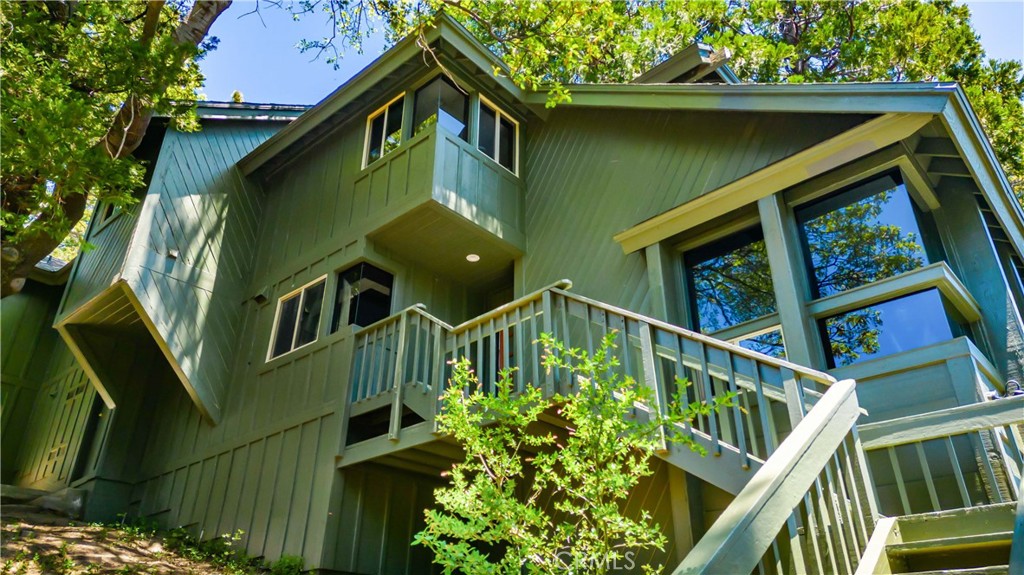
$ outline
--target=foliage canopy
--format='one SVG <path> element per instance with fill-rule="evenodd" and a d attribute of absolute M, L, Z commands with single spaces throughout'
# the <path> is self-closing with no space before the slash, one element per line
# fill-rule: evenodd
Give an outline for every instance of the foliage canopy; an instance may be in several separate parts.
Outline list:
<path fill-rule="evenodd" d="M 441 10 L 454 17 L 509 65 L 511 78 L 524 88 L 547 91 L 550 105 L 571 99 L 569 87 L 573 82 L 620 82 L 629 80 L 690 43 L 700 41 L 733 53 L 730 64 L 742 80 L 760 82 L 956 81 L 962 84 L 1018 194 L 1024 193 L 1024 78 L 1020 62 L 988 60 L 971 26 L 969 8 L 949 0 L 931 2 L 875 0 L 734 0 L 711 2 L 616 0 L 532 2 L 481 0 L 420 0 L 408 2 L 365 0 L 305 0 L 289 2 L 263 0 L 297 15 L 328 14 L 334 28 L 322 38 L 302 42 L 302 49 L 324 52 L 335 62 L 343 48 L 359 48 L 370 30 L 382 25 L 390 40 L 421 32 Z M 142 181 L 144 167 L 130 157 L 154 113 L 184 119 L 201 80 L 194 62 L 215 39 L 205 39 L 210 27 L 231 0 L 84 2 L 56 1 L 48 2 L 9 2 L 0 7 L 3 45 L 3 147 L 0 169 L 2 184 L 3 296 L 18 291 L 33 264 L 52 250 L 81 219 L 89 198 L 127 205 Z"/>

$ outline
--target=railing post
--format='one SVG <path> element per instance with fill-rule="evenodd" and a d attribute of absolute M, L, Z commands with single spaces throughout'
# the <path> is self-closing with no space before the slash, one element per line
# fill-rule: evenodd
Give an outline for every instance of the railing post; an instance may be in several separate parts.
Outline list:
<path fill-rule="evenodd" d="M 406 345 L 406 337 L 408 318 L 408 313 L 404 313 L 399 320 L 398 338 L 392 396 L 392 400 L 389 432 L 388 436 L 390 440 L 397 441 L 400 436 L 403 407 L 404 375 L 404 357 Z"/>
<path fill-rule="evenodd" d="M 786 399 L 786 403 L 792 430 L 796 427 L 803 418 L 805 414 L 803 391 L 797 374 L 790 370 L 784 368 L 779 370 L 783 378 L 783 383 Z"/>
<path fill-rule="evenodd" d="M 655 404 L 655 408 L 658 414 L 665 414 L 665 407 L 661 391 L 661 386 L 656 373 L 656 357 L 650 325 L 645 322 L 640 322 L 640 334 L 644 384 L 651 390 Z M 668 453 L 664 427 L 659 425 L 658 434 L 658 453 L 663 455 Z"/>
<path fill-rule="evenodd" d="M 553 306 L 552 305 L 552 295 L 550 289 L 542 293 L 542 313 L 543 317 L 542 324 L 542 333 L 546 333 L 555 338 L 554 330 L 554 323 L 552 315 Z M 544 396 L 548 398 L 553 396 L 555 392 L 555 369 L 545 370 Z M 535 367 L 539 370 L 543 369 L 541 365 Z"/>

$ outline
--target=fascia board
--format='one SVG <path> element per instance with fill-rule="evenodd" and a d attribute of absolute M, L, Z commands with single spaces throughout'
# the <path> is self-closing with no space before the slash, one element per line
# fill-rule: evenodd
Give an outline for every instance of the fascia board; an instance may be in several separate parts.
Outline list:
<path fill-rule="evenodd" d="M 629 254 L 666 239 L 695 226 L 864 156 L 871 154 L 911 135 L 931 121 L 934 114 L 886 114 L 857 126 L 838 135 L 680 205 L 615 235 L 614 240 L 620 243 L 625 253 Z"/>
<path fill-rule="evenodd" d="M 955 88 L 954 84 L 894 84 L 867 83 L 863 84 L 841 84 L 765 85 L 749 84 L 731 85 L 709 84 L 589 84 L 568 86 L 571 100 L 558 106 L 674 110 L 683 110 L 875 114 L 896 113 L 941 113 Z M 547 95 L 542 91 L 526 94 L 527 104 L 542 106 L 546 101 Z"/>
<path fill-rule="evenodd" d="M 1024 258 L 1024 212 L 1017 200 L 1011 185 L 982 129 L 981 124 L 969 103 L 965 93 L 958 87 L 953 98 L 940 116 L 941 120 L 958 149 L 965 163 L 972 174 L 976 184 L 991 207 L 997 219 L 1013 245 L 1018 256 Z"/>

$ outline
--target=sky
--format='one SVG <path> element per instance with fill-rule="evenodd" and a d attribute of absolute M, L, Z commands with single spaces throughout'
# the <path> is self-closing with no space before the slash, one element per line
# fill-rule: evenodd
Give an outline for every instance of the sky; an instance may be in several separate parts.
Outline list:
<path fill-rule="evenodd" d="M 286 11 L 264 6 L 255 14 L 256 3 L 250 0 L 237 0 L 213 25 L 210 33 L 220 39 L 219 46 L 200 63 L 207 82 L 203 92 L 208 100 L 230 101 L 232 91 L 239 90 L 247 102 L 290 104 L 315 104 L 374 60 L 384 49 L 384 40 L 379 35 L 366 40 L 362 54 L 350 49 L 344 54 L 338 70 L 314 53 L 300 53 L 297 46 L 300 40 L 323 38 L 331 27 L 323 16 L 309 16 L 295 22 Z M 1024 0 L 987 0 L 966 2 L 971 9 L 973 23 L 989 58 L 1024 60 Z"/>

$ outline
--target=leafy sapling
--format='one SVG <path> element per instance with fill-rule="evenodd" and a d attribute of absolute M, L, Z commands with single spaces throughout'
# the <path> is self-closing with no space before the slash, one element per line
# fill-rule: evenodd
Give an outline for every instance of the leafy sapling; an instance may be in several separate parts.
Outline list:
<path fill-rule="evenodd" d="M 655 550 L 663 551 L 667 540 L 647 510 L 627 516 L 623 512 L 627 498 L 642 478 L 654 474 L 649 459 L 669 442 L 681 444 L 703 454 L 703 449 L 686 433 L 678 432 L 698 418 L 732 404 L 735 394 L 718 395 L 710 402 L 681 402 L 679 394 L 664 410 L 655 403 L 654 391 L 620 372 L 615 343 L 616 333 L 611 332 L 593 353 L 565 346 L 546 333 L 540 337 L 546 369 L 572 374 L 573 393 L 548 397 L 535 385 L 517 392 L 510 370 L 501 371 L 493 393 L 486 392 L 466 359 L 454 362 L 450 385 L 443 396 L 444 411 L 436 417 L 440 431 L 456 438 L 466 455 L 448 471 L 449 485 L 435 490 L 436 508 L 425 510 L 425 528 L 415 535 L 414 543 L 429 548 L 445 573 L 488 574 L 554 573 L 599 574 L 640 568 L 647 572 L 660 572 L 660 565 L 648 564 Z M 678 389 L 685 389 L 687 381 L 676 379 Z"/>

